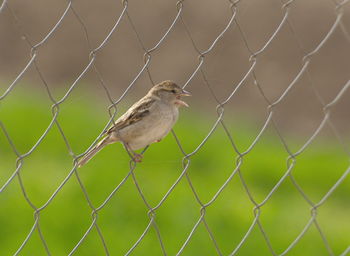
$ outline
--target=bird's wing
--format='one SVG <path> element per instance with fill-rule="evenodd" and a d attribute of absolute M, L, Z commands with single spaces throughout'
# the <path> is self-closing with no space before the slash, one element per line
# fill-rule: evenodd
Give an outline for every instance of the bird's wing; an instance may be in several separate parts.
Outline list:
<path fill-rule="evenodd" d="M 150 113 L 150 109 L 153 104 L 156 100 L 152 98 L 144 98 L 134 104 L 131 108 L 116 121 L 114 125 L 107 130 L 106 133 L 109 134 L 114 131 L 119 130 L 135 123 L 139 121 Z"/>

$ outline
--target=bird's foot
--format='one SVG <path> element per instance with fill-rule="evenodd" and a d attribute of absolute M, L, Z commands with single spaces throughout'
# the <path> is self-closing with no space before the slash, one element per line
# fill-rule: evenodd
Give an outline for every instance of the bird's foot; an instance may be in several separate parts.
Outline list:
<path fill-rule="evenodd" d="M 161 139 L 159 139 L 154 142 L 161 142 Z"/>
<path fill-rule="evenodd" d="M 143 155 L 141 154 L 134 154 L 133 159 L 134 161 L 138 163 L 142 162 Z"/>

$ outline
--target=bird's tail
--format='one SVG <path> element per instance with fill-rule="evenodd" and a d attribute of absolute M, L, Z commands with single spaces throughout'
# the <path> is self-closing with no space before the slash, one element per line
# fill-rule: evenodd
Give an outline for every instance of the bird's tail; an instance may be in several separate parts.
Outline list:
<path fill-rule="evenodd" d="M 98 143 L 83 156 L 78 162 L 78 167 L 80 167 L 87 163 L 89 160 L 103 148 L 107 145 L 111 143 L 111 142 L 108 136 L 107 136 Z"/>

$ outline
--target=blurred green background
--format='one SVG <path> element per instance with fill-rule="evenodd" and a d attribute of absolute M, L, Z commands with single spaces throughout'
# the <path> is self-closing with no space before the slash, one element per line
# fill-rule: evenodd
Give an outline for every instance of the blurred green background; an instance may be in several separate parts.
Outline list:
<path fill-rule="evenodd" d="M 52 255 L 66 255 L 78 242 L 91 223 L 91 211 L 74 174 L 49 205 L 40 213 L 40 226 Z M 124 255 L 141 235 L 148 223 L 147 209 L 130 177 L 100 212 L 97 220 L 111 255 Z M 56 126 L 54 126 L 43 141 L 31 155 L 25 158 L 21 174 L 27 195 L 37 208 L 43 205 L 72 168 L 72 159 Z M 341 176 L 348 166 L 348 158 L 335 138 L 320 136 L 297 159 L 293 174 L 298 183 L 314 203 L 318 202 Z M 236 174 L 214 203 L 207 208 L 206 220 L 223 254 L 227 255 L 237 246 L 254 219 L 253 206 Z M 310 207 L 287 178 L 262 208 L 260 220 L 274 250 L 279 253 L 286 249 L 301 231 L 310 219 Z M 22 93 L 18 91 L 1 104 L 0 117 L 20 153 L 27 152 L 44 131 L 52 118 L 48 98 L 41 92 Z M 220 125 L 204 146 L 191 159 L 188 174 L 202 202 L 207 203 L 234 170 L 236 154 Z M 254 199 L 260 203 L 286 171 L 287 154 L 272 127 L 268 126 L 261 138 L 251 152 L 244 157 L 241 169 L 242 175 Z M 153 144 L 146 152 L 142 163 L 138 164 L 135 170 L 136 178 L 149 204 L 155 207 L 182 171 L 182 155 L 171 133 L 160 143 Z M 200 207 L 184 177 L 156 213 L 156 219 L 167 254 L 174 255 L 180 249 L 200 215 Z M 129 158 L 119 143 L 106 148 L 85 166 L 78 170 L 82 181 L 94 206 L 99 207 L 129 171 Z M 108 120 L 108 111 L 98 111 L 100 105 L 91 94 L 80 99 L 74 104 L 62 104 L 58 120 L 74 152 L 79 155 L 89 146 Z M 34 222 L 32 209 L 24 199 L 17 177 L 0 195 L 0 241 L 1 255 L 12 255 L 25 238 Z M 349 244 L 350 231 L 349 178 L 347 178 L 318 210 L 317 220 L 335 255 L 339 255 Z M 194 116 L 189 109 L 183 109 L 175 130 L 186 152 L 193 151 L 209 130 L 215 119 L 210 120 L 200 116 Z M 243 151 L 251 144 L 262 124 L 257 125 L 251 120 L 233 120 L 225 118 L 226 123 L 239 149 Z M 316 228 L 313 224 L 288 255 L 327 255 L 327 250 Z M 182 255 L 217 255 L 203 224 L 200 224 Z M 4 136 L 0 133 L 1 148 L 0 155 L 0 181 L 3 185 L 15 169 L 15 156 Z M 256 225 L 237 255 L 269 255 L 268 247 Z M 153 227 L 135 250 L 133 255 L 161 255 L 161 249 Z M 78 249 L 75 255 L 104 255 L 103 248 L 94 228 Z M 20 255 L 46 255 L 36 230 Z M 303 143 L 303 139 L 292 136 L 290 146 L 297 150 Z"/>

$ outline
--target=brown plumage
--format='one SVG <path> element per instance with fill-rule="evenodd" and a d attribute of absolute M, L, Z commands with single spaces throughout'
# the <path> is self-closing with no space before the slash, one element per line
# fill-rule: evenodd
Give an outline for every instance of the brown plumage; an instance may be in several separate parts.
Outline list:
<path fill-rule="evenodd" d="M 164 81 L 151 88 L 149 92 L 141 99 L 132 106 L 116 121 L 114 125 L 107 130 L 104 138 L 91 149 L 79 160 L 78 165 L 80 167 L 85 164 L 98 152 L 107 145 L 118 141 L 123 143 L 125 147 L 134 157 L 134 161 L 141 161 L 141 156 L 133 151 L 145 147 L 152 143 L 160 140 L 167 135 L 177 120 L 178 116 L 178 108 L 181 106 L 189 106 L 179 98 L 182 96 L 190 96 L 190 94 L 182 89 L 172 81 Z"/>

